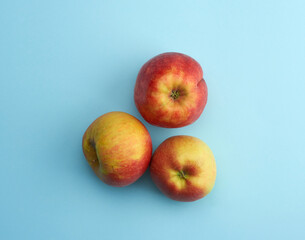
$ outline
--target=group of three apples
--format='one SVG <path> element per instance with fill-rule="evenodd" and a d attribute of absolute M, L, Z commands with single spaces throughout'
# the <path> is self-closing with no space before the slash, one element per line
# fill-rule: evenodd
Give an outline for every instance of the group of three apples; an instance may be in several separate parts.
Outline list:
<path fill-rule="evenodd" d="M 157 148 L 152 157 L 152 141 L 149 133 L 143 124 L 137 119 L 129 114 L 122 112 L 110 112 L 99 117 L 89 126 L 84 135 L 82 144 L 85 157 L 97 176 L 107 184 L 120 187 L 128 185 L 136 181 L 146 170 L 149 166 L 152 179 L 157 186 L 164 194 L 172 199 L 180 201 L 195 201 L 207 195 L 213 188 L 216 176 L 216 165 L 212 151 L 204 142 L 197 138 L 185 135 L 171 137 L 167 139 Z M 192 57 L 179 53 L 163 53 L 151 59 L 143 65 L 137 77 L 134 92 L 134 98 L 136 106 L 140 113 L 147 122 L 153 125 L 168 128 L 182 127 L 190 124 L 199 118 L 207 102 L 207 87 L 204 80 L 201 66 Z"/>

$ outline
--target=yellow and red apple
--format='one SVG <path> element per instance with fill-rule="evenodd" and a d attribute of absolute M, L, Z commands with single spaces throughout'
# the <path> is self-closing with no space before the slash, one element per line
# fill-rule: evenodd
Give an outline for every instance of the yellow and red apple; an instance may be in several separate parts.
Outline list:
<path fill-rule="evenodd" d="M 179 53 L 171 52 L 161 54 L 151 59 L 143 65 L 138 74 L 134 91 L 134 99 L 137 108 L 145 120 L 151 124 L 162 127 L 173 128 L 182 127 L 190 124 L 197 120 L 204 110 L 207 100 L 207 86 L 203 77 L 203 72 L 199 63 L 192 58 L 186 55 Z"/>
<path fill-rule="evenodd" d="M 197 138 L 189 136 L 175 136 L 167 139 L 158 147 L 154 153 L 151 161 L 150 170 L 151 176 L 154 182 L 157 186 L 165 195 L 174 200 L 181 201 L 194 201 L 204 197 L 211 191 L 214 185 L 216 177 L 216 163 L 212 151 L 204 142 Z"/>
<path fill-rule="evenodd" d="M 107 184 L 120 187 L 128 185 L 134 182 L 144 173 L 148 166 L 152 155 L 152 143 L 149 133 L 143 124 L 137 119 L 129 114 L 122 112 L 111 112 L 98 117 L 88 128 L 83 137 L 82 145 L 84 154 L 89 164 L 95 173 L 101 180 Z"/>

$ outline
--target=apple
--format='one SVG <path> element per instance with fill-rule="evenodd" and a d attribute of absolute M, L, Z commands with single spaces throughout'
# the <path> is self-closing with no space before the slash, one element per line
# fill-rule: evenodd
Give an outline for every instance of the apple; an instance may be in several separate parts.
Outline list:
<path fill-rule="evenodd" d="M 206 83 L 203 77 L 203 72 L 199 63 L 189 56 L 180 53 L 171 52 L 158 55 L 151 59 L 143 65 L 138 74 L 134 90 L 134 98 L 136 106 L 140 113 L 147 122 L 153 125 L 162 127 L 171 128 L 183 127 L 192 123 L 197 120 L 202 113 L 206 105 L 208 92 Z"/>
<path fill-rule="evenodd" d="M 197 138 L 189 136 L 175 136 L 167 139 L 157 148 L 152 157 L 150 168 L 151 177 L 156 185 L 165 195 L 174 200 L 188 202 L 200 199 L 207 195 L 212 189 L 214 185 L 216 177 L 216 163 L 212 151 L 204 142 Z"/>
<path fill-rule="evenodd" d="M 104 182 L 112 186 L 117 186 L 119 187 L 126 186 L 134 182 L 144 173 L 148 166 L 152 155 L 152 141 L 149 133 L 143 124 L 137 119 L 131 115 L 123 112 L 111 112 L 103 115 L 98 118 L 91 124 L 83 135 L 82 146 L 85 157 L 91 167 L 97 176 Z"/>

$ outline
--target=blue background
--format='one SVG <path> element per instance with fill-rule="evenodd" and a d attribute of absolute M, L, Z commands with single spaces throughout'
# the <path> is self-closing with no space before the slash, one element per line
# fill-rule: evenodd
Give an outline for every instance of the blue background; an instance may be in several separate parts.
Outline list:
<path fill-rule="evenodd" d="M 0 179 L 0 239 L 186 239 L 305 239 L 305 159 L 304 155 L 305 91 L 305 30 L 304 1 L 223 1 L 96 1 L 29 1 L 1 0 L 0 5 L 0 133 L 1 158 Z M 218 173 L 215 188 L 205 199 L 191 203 L 175 202 L 162 195 L 153 184 L 148 173 L 132 185 L 124 188 L 113 188 L 102 183 L 93 173 L 82 154 L 81 141 L 84 131 L 95 118 L 107 112 L 117 110 L 127 112 L 144 121 L 137 111 L 133 101 L 133 90 L 137 74 L 141 66 L 153 56 L 166 51 L 183 52 L 193 57 L 202 65 L 209 90 L 209 99 L 204 113 L 196 123 L 180 129 L 164 129 L 151 126 L 144 122 L 152 136 L 154 149 L 164 140 L 170 136 L 181 134 L 193 135 L 202 139 L 211 147 L 215 155 Z"/>

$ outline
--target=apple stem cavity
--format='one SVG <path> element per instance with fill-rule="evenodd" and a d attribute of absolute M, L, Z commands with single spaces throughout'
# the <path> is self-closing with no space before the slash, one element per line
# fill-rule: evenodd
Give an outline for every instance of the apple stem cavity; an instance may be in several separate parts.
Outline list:
<path fill-rule="evenodd" d="M 172 98 L 175 100 L 180 96 L 180 92 L 177 90 L 172 90 L 172 92 L 170 96 Z"/>
<path fill-rule="evenodd" d="M 178 177 L 182 179 L 186 179 L 186 176 L 184 172 L 182 171 L 184 170 L 180 170 L 180 172 L 179 170 L 177 174 L 178 176 Z"/>

